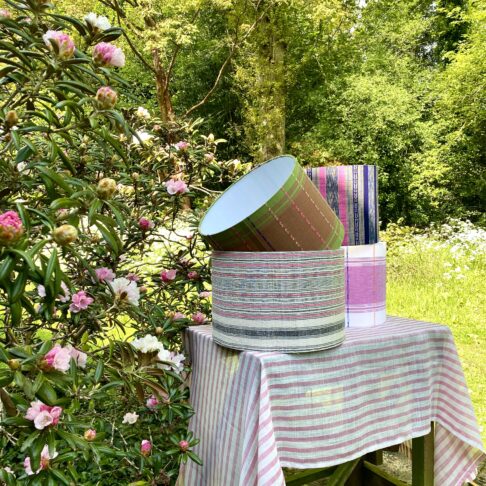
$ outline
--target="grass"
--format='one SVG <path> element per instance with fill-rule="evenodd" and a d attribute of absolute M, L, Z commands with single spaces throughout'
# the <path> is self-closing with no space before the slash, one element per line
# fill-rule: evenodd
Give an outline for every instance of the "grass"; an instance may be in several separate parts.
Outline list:
<path fill-rule="evenodd" d="M 445 324 L 451 328 L 462 364 L 484 443 L 486 443 L 486 304 L 486 231 L 475 228 L 469 224 L 456 222 L 425 234 L 417 235 L 406 229 L 393 227 L 383 235 L 383 240 L 388 240 L 387 269 L 387 310 L 388 314 Z"/>

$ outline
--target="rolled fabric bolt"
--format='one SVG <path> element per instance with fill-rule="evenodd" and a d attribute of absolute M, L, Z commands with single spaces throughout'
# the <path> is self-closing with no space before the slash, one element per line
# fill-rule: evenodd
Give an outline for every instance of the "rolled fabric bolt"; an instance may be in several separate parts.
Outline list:
<path fill-rule="evenodd" d="M 358 328 L 376 326 L 384 323 L 386 319 L 386 244 L 381 242 L 372 245 L 344 246 L 345 262 L 345 293 L 346 327 Z"/>
<path fill-rule="evenodd" d="M 216 343 L 229 348 L 241 350 L 276 351 L 288 353 L 310 352 L 339 346 L 344 341 L 344 249 L 333 250 L 296 252 L 212 252 L 212 296 L 213 338 Z"/>
<path fill-rule="evenodd" d="M 373 165 L 351 165 L 349 166 L 332 166 L 307 169 L 307 174 L 342 222 L 344 229 L 343 246 L 354 245 L 373 244 L 379 242 L 378 233 L 379 229 L 378 208 L 377 167 Z"/>
<path fill-rule="evenodd" d="M 282 156 L 268 161 L 250 172 L 233 184 L 216 200 L 203 217 L 199 229 L 200 233 L 214 249 L 229 251 L 304 251 L 330 249 L 338 249 L 341 245 L 344 234 L 344 228 L 336 215 L 297 162 L 293 156 Z"/>

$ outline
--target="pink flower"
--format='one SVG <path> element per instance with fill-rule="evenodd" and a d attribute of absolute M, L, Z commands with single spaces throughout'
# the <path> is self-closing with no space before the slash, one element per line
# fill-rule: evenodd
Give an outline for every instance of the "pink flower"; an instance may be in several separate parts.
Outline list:
<path fill-rule="evenodd" d="M 58 343 L 44 356 L 44 362 L 48 367 L 62 372 L 65 372 L 69 370 L 71 357 L 71 353 L 69 349 L 61 347 Z"/>
<path fill-rule="evenodd" d="M 117 100 L 117 94 L 111 87 L 107 86 L 103 86 L 98 89 L 96 96 L 96 100 L 99 108 L 103 110 L 112 109 L 115 107 Z"/>
<path fill-rule="evenodd" d="M 73 294 L 72 298 L 72 302 L 69 308 L 70 312 L 77 313 L 83 310 L 87 309 L 88 306 L 94 302 L 94 299 L 87 295 L 85 291 L 78 291 L 77 293 Z"/>
<path fill-rule="evenodd" d="M 40 284 L 40 285 L 37 286 L 37 292 L 39 297 L 44 298 L 46 297 L 46 291 L 45 286 Z"/>
<path fill-rule="evenodd" d="M 102 42 L 97 44 L 94 48 L 93 53 L 93 59 L 95 63 L 102 66 L 115 67 L 123 67 L 125 64 L 125 56 L 123 50 L 110 43 Z"/>
<path fill-rule="evenodd" d="M 84 434 L 84 438 L 88 441 L 92 441 L 95 440 L 97 434 L 96 430 L 92 429 L 87 429 Z"/>
<path fill-rule="evenodd" d="M 199 278 L 199 275 L 197 271 L 189 271 L 187 275 L 190 280 L 195 280 Z"/>
<path fill-rule="evenodd" d="M 144 217 L 141 217 L 138 222 L 139 228 L 143 231 L 148 231 L 148 230 L 153 228 L 154 227 L 154 223 L 150 220 Z"/>
<path fill-rule="evenodd" d="M 110 269 L 105 267 L 101 267 L 101 268 L 95 270 L 96 275 L 99 281 L 102 282 L 110 282 L 114 280 L 116 276 L 114 272 Z"/>
<path fill-rule="evenodd" d="M 87 354 L 77 349 L 70 345 L 69 345 L 65 348 L 69 350 L 71 358 L 73 359 L 77 366 L 81 368 L 85 368 L 86 367 L 87 359 Z"/>
<path fill-rule="evenodd" d="M 203 291 L 199 293 L 199 296 L 201 299 L 206 298 L 210 298 L 212 294 L 210 293 L 212 292 L 207 291 Z"/>
<path fill-rule="evenodd" d="M 66 282 L 61 282 L 61 288 L 63 292 L 63 293 L 58 295 L 57 297 L 61 302 L 65 303 L 69 301 L 71 297 L 70 298 L 70 293 L 69 289 L 65 283 Z"/>
<path fill-rule="evenodd" d="M 175 314 L 173 316 L 173 320 L 179 320 L 186 319 L 186 317 L 183 313 L 179 312 L 175 312 Z"/>
<path fill-rule="evenodd" d="M 23 466 L 27 475 L 31 475 L 38 474 L 42 470 L 48 469 L 50 460 L 55 458 L 59 455 L 55 450 L 51 457 L 47 443 L 43 448 L 41 452 L 40 462 L 40 466 L 35 473 L 32 470 L 30 457 L 27 456 L 24 460 Z"/>
<path fill-rule="evenodd" d="M 25 418 L 34 422 L 35 427 L 39 430 L 41 430 L 48 426 L 53 425 L 57 425 L 60 417 L 62 413 L 62 408 L 57 406 L 53 407 L 49 406 L 38 400 L 31 403 L 31 407 L 29 407 L 26 413 Z"/>
<path fill-rule="evenodd" d="M 128 273 L 126 276 L 127 280 L 128 280 L 132 282 L 137 282 L 141 279 L 140 278 L 137 274 L 133 273 Z"/>
<path fill-rule="evenodd" d="M 16 242 L 22 235 L 24 231 L 21 219 L 15 211 L 8 211 L 0 215 L 0 246 L 7 246 L 11 244 Z"/>
<path fill-rule="evenodd" d="M 206 153 L 205 156 L 204 156 L 207 162 L 211 162 L 213 161 L 215 157 L 213 153 Z"/>
<path fill-rule="evenodd" d="M 150 441 L 146 440 L 142 440 L 140 448 L 140 451 L 142 455 L 147 456 L 149 455 L 152 449 L 152 444 Z"/>
<path fill-rule="evenodd" d="M 159 402 L 157 398 L 153 395 L 147 399 L 146 404 L 147 408 L 151 409 L 155 409 L 159 404 Z"/>
<path fill-rule="evenodd" d="M 177 270 L 175 269 L 171 269 L 167 270 L 163 270 L 160 275 L 161 280 L 164 282 L 168 282 L 172 281 L 176 278 Z"/>
<path fill-rule="evenodd" d="M 190 145 L 188 142 L 184 141 L 179 141 L 179 142 L 174 145 L 174 146 L 177 150 L 182 152 L 187 150 L 188 149 Z"/>
<path fill-rule="evenodd" d="M 189 442 L 185 440 L 181 440 L 179 443 L 179 446 L 180 450 L 184 452 L 188 450 L 189 448 Z"/>
<path fill-rule="evenodd" d="M 183 194 L 188 192 L 189 190 L 186 183 L 183 181 L 179 179 L 170 179 L 170 180 L 164 183 L 166 187 L 167 191 L 170 195 Z"/>
<path fill-rule="evenodd" d="M 199 312 L 195 312 L 191 317 L 192 321 L 196 324 L 202 324 L 206 321 L 206 317 L 203 313 Z"/>
<path fill-rule="evenodd" d="M 13 18 L 12 17 L 12 15 L 10 11 L 6 9 L 0 9 L 0 18 L 7 19 Z"/>
<path fill-rule="evenodd" d="M 75 49 L 75 45 L 73 41 L 70 36 L 60 31 L 49 30 L 43 35 L 43 39 L 47 47 L 51 50 L 55 51 L 57 57 L 62 60 L 66 60 L 73 57 Z"/>

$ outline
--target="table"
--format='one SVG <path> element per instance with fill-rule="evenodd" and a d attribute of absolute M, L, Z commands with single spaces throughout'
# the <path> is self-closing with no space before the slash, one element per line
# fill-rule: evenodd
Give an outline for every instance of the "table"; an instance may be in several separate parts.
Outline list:
<path fill-rule="evenodd" d="M 485 458 L 480 435 L 461 366 L 450 330 L 445 326 L 390 316 L 383 325 L 366 329 L 347 329 L 345 344 L 335 349 L 303 354 L 286 354 L 271 352 L 238 352 L 220 347 L 212 341 L 211 326 L 190 327 L 186 334 L 186 344 L 192 363 L 191 402 L 196 412 L 188 426 L 201 441 L 194 450 L 203 460 L 203 467 L 191 462 L 181 469 L 179 484 L 187 486 L 276 486 L 285 485 L 282 467 L 305 469 L 324 467 L 344 463 L 374 451 L 430 433 L 431 421 L 435 423 L 434 454 L 435 486 L 456 486 L 475 478 L 477 465 Z"/>

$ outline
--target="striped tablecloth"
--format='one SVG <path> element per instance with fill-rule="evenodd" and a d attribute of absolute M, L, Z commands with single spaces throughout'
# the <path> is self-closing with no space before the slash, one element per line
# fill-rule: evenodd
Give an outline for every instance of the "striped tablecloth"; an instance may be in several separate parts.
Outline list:
<path fill-rule="evenodd" d="M 191 389 L 192 404 L 195 412 L 189 427 L 201 441 L 194 451 L 203 459 L 203 467 L 190 462 L 181 471 L 179 484 L 194 486 L 277 486 L 285 484 L 282 467 L 307 469 L 339 464 L 376 450 L 427 434 L 432 420 L 436 423 L 435 448 L 435 484 L 439 486 L 457 486 L 475 477 L 476 468 L 484 457 L 480 435 L 461 366 L 450 330 L 445 326 L 399 318 L 389 317 L 384 325 L 366 329 L 346 329 L 346 340 L 341 347 L 329 350 L 295 355 L 267 352 L 238 352 L 223 348 L 213 343 L 211 326 L 192 327 L 187 331 L 186 339 L 193 366 Z"/>

